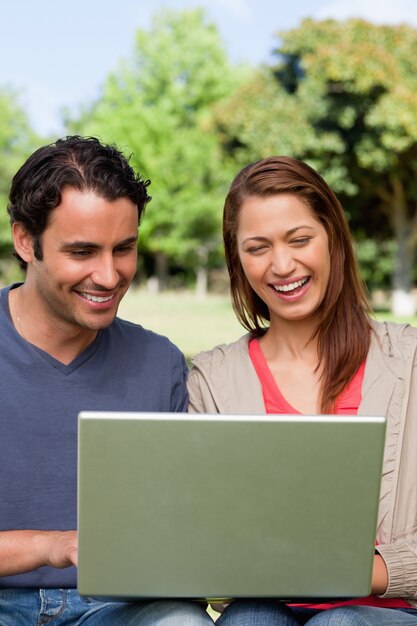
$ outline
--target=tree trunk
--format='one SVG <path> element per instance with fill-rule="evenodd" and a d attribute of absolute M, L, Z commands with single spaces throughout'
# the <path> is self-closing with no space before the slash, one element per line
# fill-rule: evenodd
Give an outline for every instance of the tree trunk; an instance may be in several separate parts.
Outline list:
<path fill-rule="evenodd" d="M 167 282 L 168 272 L 168 259 L 166 255 L 160 251 L 155 254 L 155 274 L 149 278 L 148 283 L 148 291 L 151 293 L 158 293 L 165 288 Z"/>
<path fill-rule="evenodd" d="M 206 246 L 202 246 L 197 250 L 198 258 L 198 265 L 196 275 L 196 290 L 195 292 L 197 297 L 203 299 L 207 296 L 208 286 L 208 249 Z"/>
<path fill-rule="evenodd" d="M 197 270 L 196 291 L 196 296 L 201 299 L 203 299 L 207 296 L 208 286 L 208 276 L 207 267 L 203 266 L 199 266 Z"/>
<path fill-rule="evenodd" d="M 390 213 L 396 244 L 396 251 L 394 261 L 394 270 L 392 278 L 392 300 L 391 307 L 392 311 L 395 315 L 407 317 L 415 315 L 416 309 L 416 305 L 413 297 L 411 293 L 412 283 L 412 275 L 415 259 L 416 223 L 416 218 L 412 219 L 408 218 L 407 211 L 407 202 L 403 185 L 399 179 L 393 176 L 391 179 L 393 194 L 393 203 Z"/>

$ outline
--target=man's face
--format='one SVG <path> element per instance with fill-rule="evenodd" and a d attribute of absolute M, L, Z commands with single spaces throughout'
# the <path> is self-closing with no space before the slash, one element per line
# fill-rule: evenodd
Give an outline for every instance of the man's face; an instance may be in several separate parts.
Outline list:
<path fill-rule="evenodd" d="M 62 201 L 51 213 L 49 224 L 41 236 L 42 260 L 32 258 L 28 264 L 26 283 L 32 288 L 32 293 L 42 314 L 46 316 L 52 329 L 79 328 L 95 331 L 108 326 L 116 316 L 119 304 L 126 292 L 136 272 L 137 254 L 138 211 L 134 203 L 124 197 L 111 202 L 91 192 L 82 192 L 69 187 L 62 193 Z"/>

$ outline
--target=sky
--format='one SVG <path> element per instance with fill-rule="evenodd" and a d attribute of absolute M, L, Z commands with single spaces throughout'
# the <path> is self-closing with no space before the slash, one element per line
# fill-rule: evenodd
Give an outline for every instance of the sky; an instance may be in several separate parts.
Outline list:
<path fill-rule="evenodd" d="M 236 62 L 243 61 L 254 65 L 271 60 L 271 52 L 279 41 L 277 33 L 297 26 L 304 17 L 345 19 L 349 17 L 362 17 L 376 23 L 407 23 L 417 27 L 417 3 L 412 0 L 87 0 L 4 0 L 0 5 L 0 21 L 2 25 L 0 41 L 0 87 L 7 85 L 18 91 L 20 102 L 28 111 L 32 125 L 38 133 L 59 136 L 62 132 L 62 111 L 65 106 L 73 113 L 99 96 L 101 87 L 109 73 L 115 69 L 121 60 L 129 58 L 133 50 L 135 31 L 150 28 L 152 16 L 163 8 L 178 10 L 202 6 L 210 20 L 216 24 L 231 61 Z"/>

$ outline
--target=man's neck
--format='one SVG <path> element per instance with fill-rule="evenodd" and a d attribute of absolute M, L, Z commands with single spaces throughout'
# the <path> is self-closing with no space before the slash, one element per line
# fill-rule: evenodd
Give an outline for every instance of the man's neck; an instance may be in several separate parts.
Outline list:
<path fill-rule="evenodd" d="M 9 308 L 11 317 L 16 330 L 22 338 L 65 365 L 69 364 L 91 344 L 97 335 L 98 331 L 79 327 L 74 324 L 67 323 L 61 320 L 57 320 L 48 315 L 43 311 L 36 298 L 31 297 L 30 288 L 24 284 L 19 287 L 9 291 Z"/>

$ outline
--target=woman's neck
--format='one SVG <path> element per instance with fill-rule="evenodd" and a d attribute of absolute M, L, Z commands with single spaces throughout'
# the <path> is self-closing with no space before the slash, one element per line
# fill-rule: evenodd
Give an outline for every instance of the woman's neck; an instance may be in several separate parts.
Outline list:
<path fill-rule="evenodd" d="M 314 334 L 317 329 L 317 320 L 310 320 L 292 321 L 271 319 L 270 325 L 265 334 L 261 337 L 260 342 L 263 352 L 271 359 L 279 358 L 294 359 L 308 359 L 310 362 L 312 358 L 318 363 L 317 348 L 317 338 Z"/>

